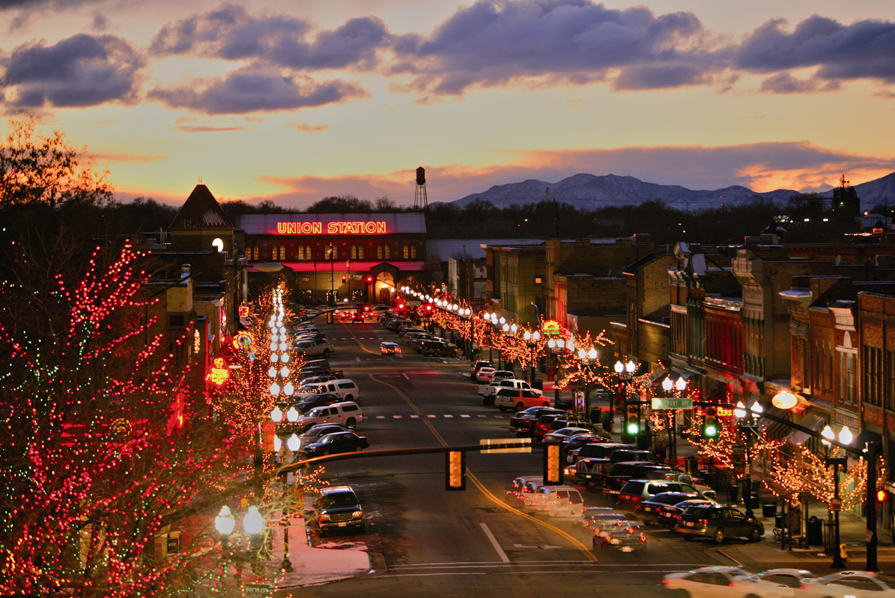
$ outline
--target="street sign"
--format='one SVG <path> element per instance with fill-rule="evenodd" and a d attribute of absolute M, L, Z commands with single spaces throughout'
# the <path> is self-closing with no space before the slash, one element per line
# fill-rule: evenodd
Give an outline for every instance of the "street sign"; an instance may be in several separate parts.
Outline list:
<path fill-rule="evenodd" d="M 689 410 L 693 409 L 693 398 L 652 398 L 651 403 L 651 407 L 653 410 L 674 409 L 678 409 Z"/>
<path fill-rule="evenodd" d="M 407 301 L 407 305 L 410 306 L 417 306 L 421 305 L 421 302 L 419 301 Z"/>

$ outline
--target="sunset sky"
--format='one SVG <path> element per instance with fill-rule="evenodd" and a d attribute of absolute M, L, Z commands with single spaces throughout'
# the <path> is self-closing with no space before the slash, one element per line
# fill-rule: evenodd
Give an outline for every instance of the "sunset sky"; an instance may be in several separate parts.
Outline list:
<path fill-rule="evenodd" d="M 649 182 L 710 190 L 740 183 L 760 192 L 783 188 L 806 191 L 830 189 L 844 172 L 853 185 L 895 172 L 895 3 L 890 0 L 750 0 L 653 0 L 647 4 L 571 0 L 454 2 L 446 0 L 295 0 L 287 2 L 0 0 L 0 105 L 6 115 L 0 126 L 5 140 L 9 119 L 24 110 L 41 117 L 44 133 L 61 130 L 70 144 L 88 147 L 99 167 L 108 169 L 119 200 L 141 196 L 181 203 L 201 177 L 218 199 L 271 200 L 282 206 L 303 207 L 327 195 L 350 195 L 372 200 L 385 195 L 399 204 L 413 204 L 415 167 L 427 168 L 429 202 L 450 201 L 495 185 L 532 179 L 554 182 L 576 173 L 630 175 Z"/>

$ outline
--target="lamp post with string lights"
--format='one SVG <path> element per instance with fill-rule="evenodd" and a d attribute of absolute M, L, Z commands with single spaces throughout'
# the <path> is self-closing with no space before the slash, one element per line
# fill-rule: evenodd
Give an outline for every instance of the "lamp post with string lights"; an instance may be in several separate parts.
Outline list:
<path fill-rule="evenodd" d="M 842 554 L 842 547 L 840 543 L 840 520 L 839 513 L 841 509 L 839 474 L 840 466 L 844 471 L 847 466 L 847 456 L 831 456 L 831 445 L 829 441 L 836 440 L 836 435 L 828 424 L 820 434 L 826 439 L 822 441 L 825 448 L 825 457 L 824 461 L 826 466 L 833 465 L 834 490 L 834 496 L 831 508 L 834 514 L 834 527 L 833 558 L 830 568 L 837 569 L 845 568 L 845 563 Z M 838 440 L 841 444 L 850 445 L 854 438 L 848 427 L 844 425 L 838 436 Z M 868 467 L 875 467 L 876 463 L 868 464 Z"/>

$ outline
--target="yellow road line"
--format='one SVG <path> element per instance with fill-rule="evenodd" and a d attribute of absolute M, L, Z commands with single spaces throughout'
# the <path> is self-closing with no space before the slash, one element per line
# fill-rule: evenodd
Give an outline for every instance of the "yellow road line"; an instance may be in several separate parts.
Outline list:
<path fill-rule="evenodd" d="M 590 548 L 566 532 L 548 523 L 512 507 L 489 491 L 476 476 L 467 469 L 467 476 L 486 497 L 509 512 L 542 526 L 560 535 L 585 554 L 588 559 L 594 562 L 599 562 Z M 375 381 L 391 388 L 398 394 L 419 417 L 439 443 L 444 447 L 449 447 L 448 443 L 443 439 L 434 427 L 412 401 L 397 387 L 387 382 L 378 379 L 373 374 L 369 374 L 370 378 Z"/>
<path fill-rule="evenodd" d="M 360 349 L 368 353 L 375 354 L 379 354 L 379 352 L 373 351 L 366 348 L 356 336 L 352 330 L 343 322 L 339 322 L 345 329 L 354 339 L 357 343 Z"/>

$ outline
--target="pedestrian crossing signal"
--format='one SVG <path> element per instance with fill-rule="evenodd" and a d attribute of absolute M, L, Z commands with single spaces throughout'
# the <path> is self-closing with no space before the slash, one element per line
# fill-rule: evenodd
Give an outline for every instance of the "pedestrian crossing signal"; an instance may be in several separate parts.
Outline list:
<path fill-rule="evenodd" d="M 717 437 L 719 429 L 717 413 L 717 408 L 710 406 L 705 408 L 703 428 L 703 436 L 706 438 L 713 438 Z"/>
<path fill-rule="evenodd" d="M 446 454 L 446 491 L 461 491 L 465 490 L 465 451 L 448 451 Z"/>

